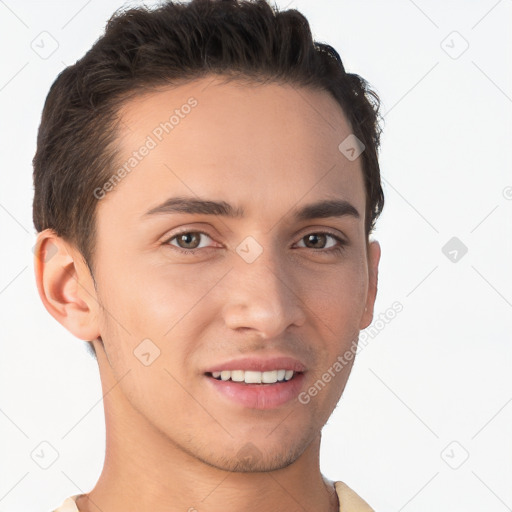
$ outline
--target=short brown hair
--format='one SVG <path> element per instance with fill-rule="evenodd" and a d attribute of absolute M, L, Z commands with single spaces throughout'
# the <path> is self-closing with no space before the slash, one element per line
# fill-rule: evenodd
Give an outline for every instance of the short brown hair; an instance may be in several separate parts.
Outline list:
<path fill-rule="evenodd" d="M 379 97 L 358 74 L 346 73 L 338 52 L 329 45 L 314 41 L 306 18 L 295 9 L 280 11 L 263 0 L 193 0 L 187 4 L 169 2 L 153 10 L 143 7 L 116 12 L 108 22 L 104 34 L 82 58 L 61 72 L 51 87 L 44 106 L 33 164 L 34 189 L 33 219 L 37 232 L 50 227 L 78 248 L 93 274 L 96 198 L 93 191 L 104 184 L 113 173 L 116 155 L 114 147 L 118 130 L 116 116 L 122 104 L 135 95 L 163 85 L 181 84 L 212 74 L 221 74 L 230 79 L 248 79 L 257 83 L 272 81 L 328 91 L 340 105 L 355 135 L 365 146 L 362 159 L 366 196 L 366 234 L 370 234 L 384 204 L 378 157 L 380 138 Z"/>

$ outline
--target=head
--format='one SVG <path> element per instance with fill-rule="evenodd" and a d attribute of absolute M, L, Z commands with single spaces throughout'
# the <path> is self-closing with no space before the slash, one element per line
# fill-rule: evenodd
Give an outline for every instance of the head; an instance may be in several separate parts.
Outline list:
<path fill-rule="evenodd" d="M 372 321 L 380 247 L 369 239 L 384 202 L 378 161 L 379 135 L 378 97 L 360 76 L 346 72 L 338 53 L 329 45 L 313 41 L 307 20 L 296 9 L 280 12 L 262 0 L 257 2 L 196 0 L 186 4 L 167 3 L 155 10 L 139 8 L 117 13 L 107 24 L 106 32 L 82 58 L 60 74 L 50 89 L 43 111 L 34 160 L 34 223 L 39 234 L 36 269 L 39 293 L 49 312 L 78 338 L 92 342 L 102 371 L 119 378 L 130 372 L 119 386 L 129 402 L 151 425 L 193 456 L 225 469 L 258 470 L 285 466 L 300 456 L 327 420 L 343 392 L 354 359 L 331 373 L 330 383 L 306 404 L 296 400 L 272 409 L 234 405 L 210 386 L 214 367 L 242 357 L 288 356 L 304 364 L 301 381 L 307 389 L 335 364 L 337 357 L 353 349 L 359 331 Z M 237 454 L 253 439 L 261 457 L 246 468 Z M 197 404 L 212 404 L 208 413 Z M 229 436 L 220 424 L 231 425 Z M 323 201 L 322 207 L 304 208 Z"/>

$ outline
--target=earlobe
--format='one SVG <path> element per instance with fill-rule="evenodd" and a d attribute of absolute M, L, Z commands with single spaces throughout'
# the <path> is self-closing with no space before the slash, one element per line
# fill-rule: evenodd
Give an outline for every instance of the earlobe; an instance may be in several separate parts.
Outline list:
<path fill-rule="evenodd" d="M 368 244 L 368 288 L 365 308 L 361 320 L 360 330 L 364 329 L 369 326 L 373 318 L 374 307 L 378 286 L 378 269 L 381 253 L 380 245 L 377 241 L 373 241 Z"/>
<path fill-rule="evenodd" d="M 81 340 L 89 341 L 99 336 L 97 321 L 97 301 L 95 289 L 92 285 L 92 279 L 78 250 L 49 228 L 39 233 L 34 251 L 34 269 L 39 295 L 45 307 L 51 315 L 69 331 Z"/>

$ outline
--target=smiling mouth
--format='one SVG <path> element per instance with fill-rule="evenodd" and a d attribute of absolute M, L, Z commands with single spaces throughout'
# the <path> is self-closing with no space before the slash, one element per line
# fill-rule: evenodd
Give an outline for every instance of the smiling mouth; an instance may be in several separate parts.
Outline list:
<path fill-rule="evenodd" d="M 227 370 L 211 372 L 207 372 L 206 375 L 218 381 L 230 381 L 245 384 L 277 384 L 290 381 L 297 375 L 303 373 L 284 369 L 280 369 L 278 370 L 265 371 L 239 370 Z"/>

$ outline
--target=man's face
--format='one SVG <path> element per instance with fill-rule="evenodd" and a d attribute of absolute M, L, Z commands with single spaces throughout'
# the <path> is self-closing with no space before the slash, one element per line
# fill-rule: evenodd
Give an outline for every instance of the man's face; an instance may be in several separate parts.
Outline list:
<path fill-rule="evenodd" d="M 337 103 L 326 93 L 280 85 L 247 86 L 239 83 L 223 84 L 210 78 L 145 95 L 127 103 L 120 112 L 119 165 L 131 161 L 130 172 L 98 203 L 95 263 L 98 300 L 105 308 L 98 311 L 99 330 L 113 375 L 118 379 L 123 395 L 148 425 L 187 453 L 213 466 L 233 470 L 268 470 L 286 466 L 299 457 L 318 434 L 338 402 L 351 369 L 352 360 L 340 367 L 334 364 L 348 350 L 353 349 L 359 330 L 370 323 L 374 296 L 370 277 L 378 262 L 376 243 L 367 247 L 364 225 L 365 197 L 361 158 L 350 161 L 337 147 L 352 132 Z M 157 207 L 175 197 L 228 203 L 241 216 L 187 212 Z M 327 200 L 346 201 L 339 216 L 296 217 L 296 213 L 309 204 Z M 282 370 L 297 370 L 289 382 L 250 384 L 231 379 L 283 379 Z M 331 380 L 318 383 L 330 368 Z M 317 394 L 307 391 L 317 383 Z M 164 125 L 177 108 L 170 125 Z M 251 370 L 248 374 L 228 370 Z"/>

